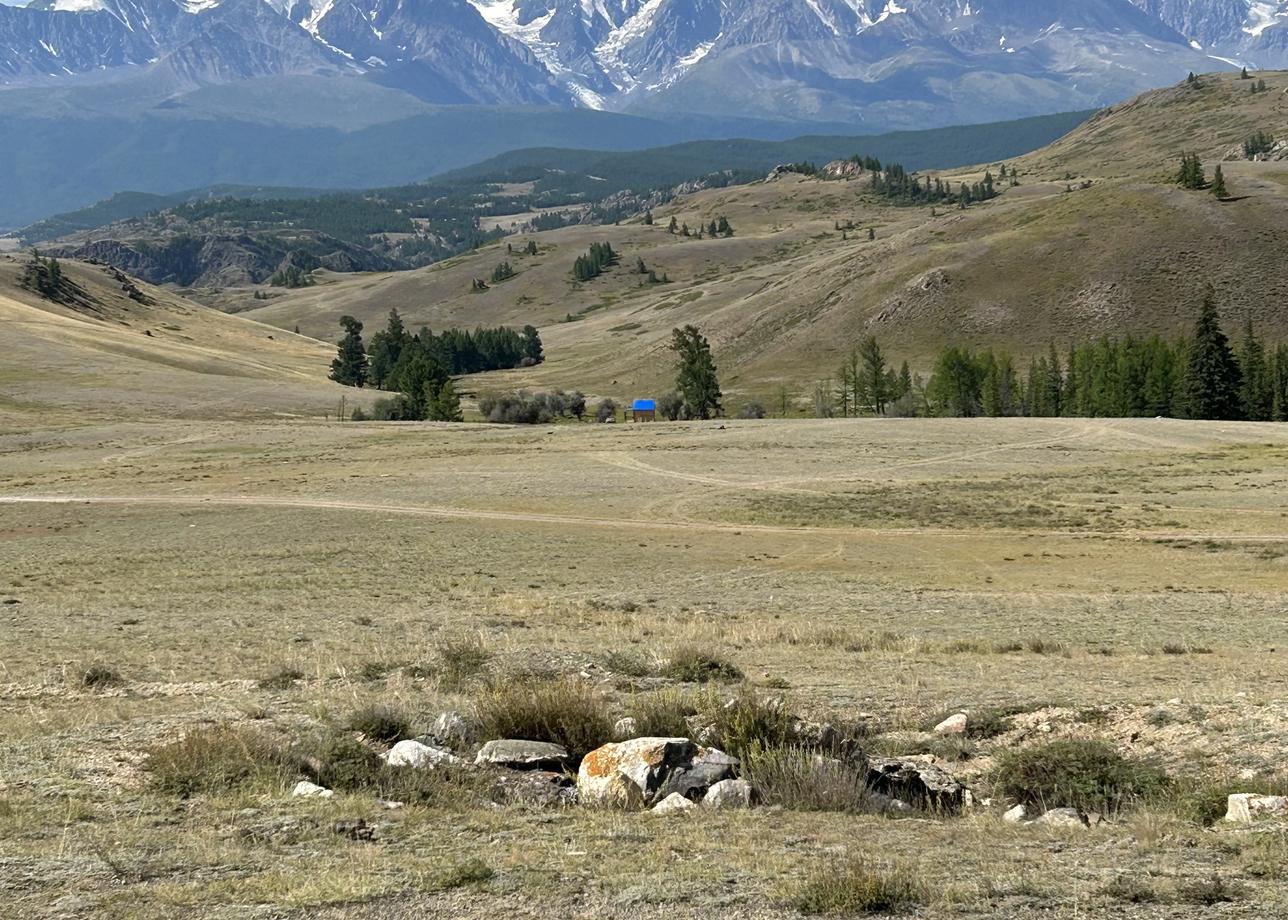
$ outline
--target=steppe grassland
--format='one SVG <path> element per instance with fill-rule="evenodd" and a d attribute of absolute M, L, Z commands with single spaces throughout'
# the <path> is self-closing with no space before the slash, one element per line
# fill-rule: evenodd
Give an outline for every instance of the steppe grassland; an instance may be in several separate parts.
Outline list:
<path fill-rule="evenodd" d="M 687 646 L 730 657 L 764 693 L 784 694 L 798 711 L 873 721 L 882 734 L 872 744 L 895 750 L 944 710 L 1001 706 L 1025 710 L 1008 744 L 1050 724 L 1056 735 L 1100 736 L 1186 776 L 1275 769 L 1285 729 L 1284 587 L 1288 587 L 1288 435 L 1278 427 L 1153 421 L 893 420 L 517 429 L 213 422 L 128 423 L 5 437 L 0 447 L 0 495 L 57 498 L 56 503 L 0 503 L 0 586 L 3 669 L 0 853 L 13 916 L 155 917 L 272 915 L 273 910 L 398 895 L 347 914 L 394 917 L 400 904 L 488 917 L 497 910 L 611 913 L 770 909 L 807 870 L 849 851 L 901 858 L 934 887 L 930 915 L 1036 910 L 1120 917 L 1124 906 L 1103 890 L 1123 870 L 1172 890 L 1218 871 L 1250 887 L 1230 909 L 1251 917 L 1286 908 L 1275 881 L 1246 873 L 1248 839 L 1152 812 L 1086 835 L 1011 830 L 988 814 L 942 822 L 758 812 L 685 825 L 583 812 L 381 810 L 357 796 L 324 805 L 242 793 L 176 802 L 148 791 L 141 763 L 148 747 L 220 721 L 295 731 L 368 702 L 395 700 L 423 712 L 470 703 L 470 690 L 443 686 L 432 670 L 443 644 L 478 637 L 494 673 L 585 673 L 620 707 L 634 694 L 608 664 L 612 651 L 658 659 Z M 478 857 L 498 873 L 479 893 L 432 893 L 442 872 Z M 326 822 L 339 813 L 388 823 L 378 849 L 336 838 Z M 262 822 L 285 815 L 304 823 L 285 837 L 257 838 Z M 255 682 L 286 667 L 305 676 L 289 689 L 263 689 Z M 116 673 L 120 683 L 85 689 L 76 682 L 94 664 Z M 986 771 L 993 750 L 983 743 L 964 772 Z M 1206 910 L 1180 899 L 1177 916 Z"/>

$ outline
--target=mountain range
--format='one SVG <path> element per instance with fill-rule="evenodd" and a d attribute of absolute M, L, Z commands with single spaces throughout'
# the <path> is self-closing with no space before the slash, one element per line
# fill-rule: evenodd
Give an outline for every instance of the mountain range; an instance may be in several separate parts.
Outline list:
<path fill-rule="evenodd" d="M 26 7 L 0 7 L 0 84 L 10 88 L 133 79 L 144 73 L 175 91 L 283 74 L 319 74 L 368 80 L 440 104 L 575 106 L 652 114 L 686 113 L 874 123 L 884 128 L 1004 118 L 1099 106 L 1194 71 L 1234 62 L 1266 67 L 1288 63 L 1288 0 L 437 0 L 123 0 L 35 0 Z"/>

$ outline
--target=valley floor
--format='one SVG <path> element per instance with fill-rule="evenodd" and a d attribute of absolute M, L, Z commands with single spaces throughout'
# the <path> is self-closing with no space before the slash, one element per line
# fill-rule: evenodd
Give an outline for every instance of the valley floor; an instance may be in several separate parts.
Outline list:
<path fill-rule="evenodd" d="M 811 872 L 850 855 L 900 863 L 927 884 L 920 917 L 1268 917 L 1288 914 L 1282 875 L 1288 837 L 1278 828 L 1206 827 L 1169 808 L 1143 808 L 1088 830 L 1005 825 L 1000 801 L 957 817 L 889 818 L 762 809 L 676 818 L 575 809 L 383 807 L 373 797 L 289 798 L 287 786 L 177 799 L 148 787 L 146 751 L 198 728 L 226 722 L 288 732 L 335 720 L 359 704 L 390 700 L 424 713 L 467 708 L 478 688 L 434 672 L 445 644 L 478 637 L 490 676 L 535 672 L 580 675 L 623 712 L 639 690 L 617 662 L 702 647 L 730 658 L 761 692 L 784 695 L 795 712 L 880 725 L 874 748 L 912 754 L 930 743 L 923 730 L 946 711 L 1015 711 L 1010 728 L 943 763 L 987 799 L 987 774 L 998 752 L 1050 737 L 1099 737 L 1182 778 L 1217 780 L 1282 772 L 1288 717 L 1288 426 L 1160 421 L 943 419 L 533 427 L 179 421 L 114 423 L 0 435 L 0 917 L 39 918 L 537 916 L 619 917 L 793 916 L 791 891 Z M 434 879 L 475 858 L 495 872 L 489 881 L 450 890 Z M 379 828 L 376 841 L 352 841 L 331 832 L 337 818 L 362 818 Z M 258 681 L 285 667 L 301 676 L 276 690 Z M 87 688 L 77 678 L 94 664 L 115 678 Z M 1155 895 L 1128 897 L 1128 875 Z"/>

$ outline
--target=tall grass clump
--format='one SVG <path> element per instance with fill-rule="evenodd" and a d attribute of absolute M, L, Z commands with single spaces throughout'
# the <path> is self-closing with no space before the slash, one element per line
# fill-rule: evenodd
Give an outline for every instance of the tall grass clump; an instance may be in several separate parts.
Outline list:
<path fill-rule="evenodd" d="M 571 678 L 563 677 L 554 679 L 520 678 L 494 683 L 476 697 L 475 705 L 482 733 L 489 738 L 540 741 L 562 745 L 575 763 L 591 751 L 612 740 L 614 722 L 604 700 L 586 683 Z"/>
<path fill-rule="evenodd" d="M 854 915 L 887 914 L 905 912 L 924 904 L 928 897 L 928 888 L 911 870 L 898 866 L 887 868 L 875 865 L 861 857 L 817 869 L 800 884 L 790 898 L 791 905 L 803 914 Z"/>
<path fill-rule="evenodd" d="M 384 703 L 374 703 L 359 708 L 350 713 L 346 721 L 346 728 L 356 731 L 375 741 L 390 744 L 411 736 L 413 732 L 413 721 L 411 715 L 401 706 Z"/>
<path fill-rule="evenodd" d="M 491 654 L 478 636 L 442 641 L 436 647 L 437 673 L 441 687 L 449 691 L 461 689 L 473 680 L 481 676 L 491 658 Z"/>
<path fill-rule="evenodd" d="M 743 673 L 739 667 L 729 659 L 707 649 L 686 647 L 674 650 L 660 669 L 661 676 L 688 683 L 733 682 L 742 679 Z"/>
<path fill-rule="evenodd" d="M 742 752 L 742 774 L 752 785 L 762 803 L 792 810 L 856 813 L 871 810 L 871 792 L 866 781 L 866 771 L 859 764 L 822 756 L 818 752 L 799 747 L 765 747 L 757 745 Z"/>
<path fill-rule="evenodd" d="M 218 794 L 249 786 L 275 787 L 284 785 L 293 771 L 290 757 L 284 747 L 261 731 L 224 725 L 217 725 L 191 732 L 177 741 L 154 747 L 148 752 L 143 766 L 149 775 L 151 789 L 183 798 L 204 794 Z"/>
<path fill-rule="evenodd" d="M 695 694 L 677 689 L 665 689 L 638 695 L 631 700 L 626 711 L 636 722 L 636 734 L 640 737 L 689 737 L 692 733 L 688 720 L 700 712 L 701 702 Z"/>

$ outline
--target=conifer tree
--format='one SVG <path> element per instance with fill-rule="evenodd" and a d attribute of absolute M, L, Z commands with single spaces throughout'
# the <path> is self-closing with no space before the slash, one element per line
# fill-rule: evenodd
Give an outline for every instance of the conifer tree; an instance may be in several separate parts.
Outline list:
<path fill-rule="evenodd" d="M 331 365 L 330 379 L 345 386 L 363 387 L 367 379 L 367 359 L 361 335 L 363 324 L 350 315 L 341 316 L 340 324 L 346 333 L 338 344 L 338 353 Z"/>
<path fill-rule="evenodd" d="M 1226 199 L 1228 195 L 1224 178 L 1222 167 L 1218 164 L 1215 169 L 1211 189 L 1212 194 L 1219 199 Z"/>
<path fill-rule="evenodd" d="M 677 389 L 683 398 L 688 417 L 706 420 L 720 411 L 722 396 L 715 365 L 708 340 L 692 324 L 674 330 L 671 349 L 677 356 Z"/>
<path fill-rule="evenodd" d="M 676 217 L 672 216 L 669 223 L 668 228 L 668 232 L 672 234 L 676 233 L 678 229 L 678 223 Z"/>
<path fill-rule="evenodd" d="M 1272 379 L 1263 344 L 1256 335 L 1250 316 L 1245 323 L 1244 335 L 1238 358 L 1241 375 L 1240 399 L 1243 417 L 1250 421 L 1268 421 L 1272 419 L 1274 395 Z"/>
<path fill-rule="evenodd" d="M 860 344 L 858 349 L 863 385 L 863 391 L 869 401 L 869 405 L 874 414 L 881 415 L 885 413 L 890 394 L 886 372 L 886 361 L 881 348 L 875 336 L 867 336 Z"/>
<path fill-rule="evenodd" d="M 1214 295 L 1210 290 L 1204 300 L 1187 353 L 1186 368 L 1181 387 L 1183 410 L 1189 418 L 1223 420 L 1239 419 L 1241 413 L 1240 398 L 1240 371 L 1225 334 L 1221 328 Z"/>

